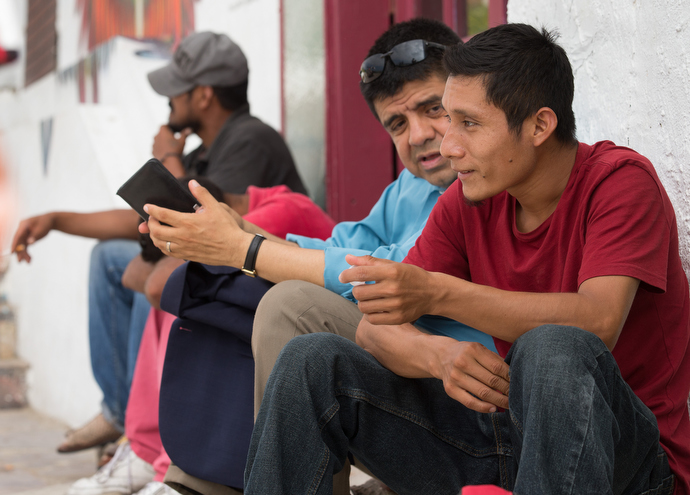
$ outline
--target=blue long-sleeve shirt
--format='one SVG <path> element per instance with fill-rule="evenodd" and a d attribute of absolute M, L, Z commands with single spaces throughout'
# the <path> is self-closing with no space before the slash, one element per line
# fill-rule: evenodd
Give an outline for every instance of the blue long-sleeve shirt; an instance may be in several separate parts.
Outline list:
<path fill-rule="evenodd" d="M 354 302 L 351 285 L 342 283 L 337 279 L 341 272 L 350 267 L 345 260 L 345 254 L 366 255 L 397 261 L 402 261 L 421 233 L 430 213 L 444 190 L 404 170 L 397 179 L 387 187 L 367 217 L 357 222 L 341 222 L 334 227 L 330 238 L 323 240 L 288 234 L 287 239 L 295 242 L 303 248 L 324 250 L 325 254 L 324 282 L 326 288 Z M 415 325 L 432 333 L 452 337 L 459 340 L 480 342 L 490 349 L 495 350 L 493 338 L 470 327 L 446 318 L 435 316 L 425 316 L 416 321 Z"/>

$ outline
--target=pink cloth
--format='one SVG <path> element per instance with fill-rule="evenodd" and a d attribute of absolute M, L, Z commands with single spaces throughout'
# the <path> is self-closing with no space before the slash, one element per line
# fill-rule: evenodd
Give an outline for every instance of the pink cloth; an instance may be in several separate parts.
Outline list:
<path fill-rule="evenodd" d="M 132 449 L 137 456 L 154 466 L 156 472 L 155 481 L 162 481 L 170 462 L 162 444 L 158 428 L 159 395 L 165 352 L 172 323 L 177 317 L 163 311 L 152 308 L 143 333 L 134 373 L 126 414 L 125 427 L 125 434 L 129 440 Z"/>
<path fill-rule="evenodd" d="M 125 433 L 135 454 L 153 466 L 156 472 L 155 481 L 162 481 L 170 464 L 170 460 L 162 445 L 158 424 L 160 385 L 170 329 L 176 317 L 160 310 L 151 309 L 142 337 L 136 364 L 125 419 Z M 250 186 L 247 191 L 249 195 L 249 212 L 244 219 L 283 239 L 288 233 L 324 239 L 329 238 L 335 222 L 306 196 L 292 191 L 285 185 L 268 188 L 258 188 Z"/>
<path fill-rule="evenodd" d="M 464 487 L 461 491 L 461 495 L 508 495 L 513 493 L 493 485 L 478 485 L 476 486 L 472 486 Z"/>

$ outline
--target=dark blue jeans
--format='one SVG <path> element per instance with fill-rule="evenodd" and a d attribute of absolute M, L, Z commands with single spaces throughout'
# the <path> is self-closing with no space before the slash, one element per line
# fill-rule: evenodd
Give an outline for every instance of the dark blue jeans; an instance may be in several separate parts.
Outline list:
<path fill-rule="evenodd" d="M 89 278 L 89 338 L 92 369 L 95 379 L 103 393 L 102 411 L 107 420 L 124 432 L 125 414 L 138 351 L 145 324 L 151 307 L 144 295 L 125 288 L 121 282 L 122 275 L 130 261 L 142 251 L 138 242 L 131 240 L 110 240 L 98 243 L 92 251 Z"/>
<path fill-rule="evenodd" d="M 314 334 L 297 337 L 284 348 L 270 377 L 252 439 L 245 476 L 245 494 L 331 494 L 332 474 L 340 470 L 349 452 L 399 494 L 457 494 L 464 485 L 495 484 L 519 494 L 672 494 L 674 479 L 661 446 L 655 417 L 623 381 L 613 357 L 598 337 L 573 327 L 545 326 L 530 331 L 517 340 L 506 359 L 511 366 L 510 411 L 487 414 L 474 412 L 447 396 L 439 379 L 403 379 L 381 366 L 373 357 L 351 342 L 332 334 Z"/>

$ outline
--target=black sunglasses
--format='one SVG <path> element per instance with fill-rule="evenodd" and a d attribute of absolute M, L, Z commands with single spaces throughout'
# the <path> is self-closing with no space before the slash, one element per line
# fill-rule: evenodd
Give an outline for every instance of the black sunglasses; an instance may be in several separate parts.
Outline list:
<path fill-rule="evenodd" d="M 428 47 L 438 48 L 445 50 L 446 46 L 444 45 L 420 39 L 403 42 L 394 46 L 389 52 L 377 54 L 371 56 L 365 59 L 361 66 L 359 74 L 363 83 L 368 83 L 380 77 L 384 70 L 387 57 L 396 67 L 403 67 L 412 65 L 422 61 L 427 58 L 428 52 Z"/>

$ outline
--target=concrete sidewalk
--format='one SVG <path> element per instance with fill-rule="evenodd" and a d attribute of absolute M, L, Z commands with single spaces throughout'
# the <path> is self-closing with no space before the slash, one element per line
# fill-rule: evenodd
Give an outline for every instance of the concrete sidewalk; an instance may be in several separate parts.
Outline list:
<path fill-rule="evenodd" d="M 25 495 L 63 495 L 71 484 L 77 479 L 92 475 L 96 470 L 96 448 L 77 453 L 59 454 L 55 449 L 62 439 L 67 428 L 64 424 L 40 414 L 29 408 L 20 409 L 0 409 L 0 495 L 20 494 Z"/>
<path fill-rule="evenodd" d="M 64 424 L 40 414 L 27 407 L 20 409 L 0 409 L 0 495 L 64 495 L 71 484 L 79 478 L 90 476 L 96 472 L 97 452 L 96 448 L 69 454 L 58 454 L 55 449 L 62 439 L 67 428 Z M 358 485 L 367 481 L 370 477 L 354 468 L 350 480 L 352 485 Z"/>

